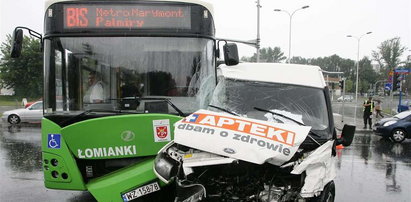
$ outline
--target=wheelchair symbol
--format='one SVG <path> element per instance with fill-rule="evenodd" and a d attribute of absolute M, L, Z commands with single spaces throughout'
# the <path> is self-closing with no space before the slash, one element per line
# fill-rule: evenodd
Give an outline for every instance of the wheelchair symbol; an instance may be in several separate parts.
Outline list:
<path fill-rule="evenodd" d="M 56 148 L 60 148 L 60 135 L 58 134 L 49 134 L 48 139 L 48 148 L 52 148 L 54 149 Z"/>

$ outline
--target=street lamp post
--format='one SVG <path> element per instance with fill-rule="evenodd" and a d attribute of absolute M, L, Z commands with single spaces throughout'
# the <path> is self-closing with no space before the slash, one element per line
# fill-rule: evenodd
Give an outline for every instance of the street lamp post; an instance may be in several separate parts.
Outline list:
<path fill-rule="evenodd" d="M 355 97 L 355 101 L 356 103 L 354 109 L 355 107 L 354 114 L 354 122 L 356 122 L 356 117 L 358 101 L 358 95 L 359 77 L 359 63 L 360 45 L 360 41 L 363 36 L 373 33 L 371 32 L 367 32 L 359 37 L 351 35 L 347 35 L 347 37 L 354 38 L 356 38 L 358 43 L 357 50 L 357 59 L 356 76 L 356 86 Z"/>
<path fill-rule="evenodd" d="M 280 11 L 287 13 L 289 16 L 289 50 L 288 59 L 288 63 L 290 63 L 291 59 L 291 39 L 292 23 L 291 25 L 292 21 L 292 18 L 295 13 L 300 10 L 305 9 L 310 7 L 307 5 L 295 10 L 291 13 L 286 10 L 278 9 L 274 9 L 275 12 L 282 12 Z"/>
<path fill-rule="evenodd" d="M 363 36 L 367 35 L 372 33 L 373 32 L 368 32 L 364 34 L 359 37 L 351 35 L 347 35 L 347 37 L 349 37 L 356 38 L 358 42 L 357 56 L 357 60 L 356 75 L 356 93 L 355 91 L 356 99 L 356 103 L 358 100 L 358 90 L 359 82 L 358 84 L 359 80 L 359 62 L 360 46 L 360 41 Z"/>

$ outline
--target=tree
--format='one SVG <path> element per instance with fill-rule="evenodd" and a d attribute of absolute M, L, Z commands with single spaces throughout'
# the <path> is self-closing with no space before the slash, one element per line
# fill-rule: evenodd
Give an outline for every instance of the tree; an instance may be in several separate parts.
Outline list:
<path fill-rule="evenodd" d="M 10 49 L 12 41 L 10 35 L 8 35 L 6 41 L 1 44 L 0 49 L 1 53 L 0 68 L 0 80 L 2 87 L 9 88 L 14 88 L 15 94 L 18 96 L 31 97 L 33 98 L 42 96 L 43 84 L 43 62 L 42 58 L 41 45 L 39 40 L 25 36 L 23 42 L 22 53 L 20 57 L 15 59 L 10 57 Z"/>
<path fill-rule="evenodd" d="M 260 61 L 262 62 L 275 63 L 279 63 L 285 60 L 286 58 L 280 47 L 276 47 L 272 48 L 271 47 L 267 48 L 264 48 L 260 49 L 259 54 L 260 52 Z M 256 62 L 256 53 L 253 53 L 255 54 L 251 57 L 242 57 L 241 60 L 249 62 Z"/>
<path fill-rule="evenodd" d="M 310 62 L 310 60 L 302 57 L 300 56 L 293 56 L 291 59 L 290 63 L 293 64 L 309 64 Z"/>
<path fill-rule="evenodd" d="M 274 49 L 272 51 L 271 55 L 268 56 L 269 60 L 271 59 L 272 60 L 268 62 L 270 62 L 279 63 L 286 59 L 288 57 L 285 57 L 283 52 L 281 51 L 280 47 L 274 47 Z M 270 48 L 269 49 L 270 51 Z"/>
<path fill-rule="evenodd" d="M 368 57 L 365 57 L 359 61 L 359 83 L 360 83 L 359 87 L 359 91 L 362 92 L 367 92 L 370 86 L 368 85 L 373 84 L 378 80 L 378 76 L 377 72 L 375 72 L 371 64 L 371 60 L 368 59 Z"/>
<path fill-rule="evenodd" d="M 343 61 L 344 59 L 335 54 L 327 57 L 321 57 L 309 59 L 309 64 L 319 66 L 324 70 L 332 72 L 340 72 L 341 70 L 341 66 L 343 63 Z"/>
<path fill-rule="evenodd" d="M 330 56 L 324 57 L 312 58 L 308 59 L 300 57 L 294 57 L 291 59 L 291 63 L 296 64 L 304 64 L 315 65 L 321 67 L 321 69 L 332 72 L 344 72 L 344 73 L 343 77 L 348 78 L 353 78 L 355 75 L 355 71 L 354 73 L 353 68 L 355 63 L 353 60 L 349 59 L 345 59 L 335 54 Z"/>
<path fill-rule="evenodd" d="M 387 79 L 389 72 L 392 71 L 397 68 L 406 68 L 411 66 L 405 61 L 401 62 L 400 58 L 403 54 L 407 48 L 406 47 L 401 45 L 401 42 L 399 37 L 395 38 L 389 39 L 384 41 L 378 46 L 378 50 L 372 52 L 373 59 L 378 62 L 381 68 L 380 72 L 379 79 L 384 80 L 382 79 Z M 403 90 L 408 90 L 411 86 L 411 82 L 409 82 L 410 79 L 406 77 L 406 82 L 404 86 Z"/>
<path fill-rule="evenodd" d="M 345 83 L 345 91 L 347 92 L 351 92 L 353 89 L 353 85 L 354 85 L 352 80 L 346 80 Z"/>
<path fill-rule="evenodd" d="M 322 69 L 326 71 L 335 72 L 341 72 L 345 73 L 341 76 L 348 79 L 355 80 L 355 61 L 348 59 L 341 58 L 341 57 L 335 54 L 330 56 L 324 57 L 312 58 L 308 59 L 300 57 L 294 57 L 291 59 L 291 63 L 296 64 L 306 64 L 319 66 Z M 352 89 L 350 87 L 350 89 L 346 91 L 348 92 Z"/>
<path fill-rule="evenodd" d="M 377 51 L 373 51 L 372 54 L 373 58 L 377 61 L 384 71 L 385 72 L 392 70 L 397 67 L 401 62 L 399 57 L 403 54 L 406 49 L 406 47 L 402 46 L 400 42 L 400 38 L 396 37 L 385 41 L 380 44 Z"/>

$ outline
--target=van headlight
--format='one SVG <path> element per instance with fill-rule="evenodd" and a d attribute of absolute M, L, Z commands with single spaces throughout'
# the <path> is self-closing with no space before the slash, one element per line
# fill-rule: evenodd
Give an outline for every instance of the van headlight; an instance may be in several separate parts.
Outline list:
<path fill-rule="evenodd" d="M 156 156 L 156 158 L 154 164 L 154 172 L 160 180 L 161 180 L 166 183 L 169 183 L 177 174 L 178 166 L 179 162 L 176 161 L 170 157 L 167 153 L 161 152 Z"/>
<path fill-rule="evenodd" d="M 387 126 L 389 126 L 396 123 L 398 121 L 389 121 L 385 123 L 382 125 L 386 127 Z"/>

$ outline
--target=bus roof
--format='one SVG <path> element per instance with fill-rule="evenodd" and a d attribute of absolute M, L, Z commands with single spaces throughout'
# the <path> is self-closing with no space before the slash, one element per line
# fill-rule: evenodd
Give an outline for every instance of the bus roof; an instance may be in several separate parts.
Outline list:
<path fill-rule="evenodd" d="M 318 88 L 323 88 L 326 86 L 324 78 L 322 72 L 321 68 L 317 66 L 305 65 L 291 64 L 269 63 L 241 63 L 234 66 L 227 66 L 223 65 L 219 67 L 223 76 L 228 78 L 253 81 L 257 81 L 279 83 L 290 84 L 294 85 L 307 86 Z"/>
<path fill-rule="evenodd" d="M 176 2 L 191 3 L 201 5 L 208 9 L 212 16 L 214 15 L 214 10 L 212 4 L 199 0 L 135 0 L 135 2 L 148 2 L 152 1 L 153 2 L 157 1 L 168 2 Z M 72 2 L 76 0 L 47 0 L 46 0 L 45 5 L 45 9 L 46 9 L 51 5 L 55 3 L 62 2 L 70 1 Z M 77 0 L 80 3 L 86 0 Z M 110 1 L 114 2 L 117 0 L 112 0 Z M 110 0 L 106 0 L 104 1 L 108 1 Z M 118 2 L 122 2 L 124 1 L 120 1 Z"/>

